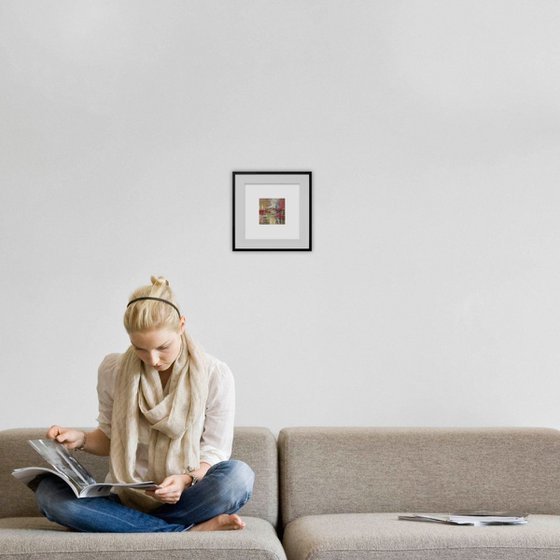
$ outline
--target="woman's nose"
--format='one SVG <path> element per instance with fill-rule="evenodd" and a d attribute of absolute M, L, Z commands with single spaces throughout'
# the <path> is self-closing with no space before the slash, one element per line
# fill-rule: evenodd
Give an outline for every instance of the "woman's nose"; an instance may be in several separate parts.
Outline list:
<path fill-rule="evenodd" d="M 154 351 L 149 353 L 149 365 L 154 366 L 158 363 L 159 357 L 158 353 Z"/>

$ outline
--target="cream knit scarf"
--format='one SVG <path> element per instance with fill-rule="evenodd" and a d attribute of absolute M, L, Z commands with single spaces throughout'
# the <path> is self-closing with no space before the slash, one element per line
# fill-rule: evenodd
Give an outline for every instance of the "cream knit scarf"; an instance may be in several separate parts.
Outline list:
<path fill-rule="evenodd" d="M 182 347 L 164 391 L 157 371 L 143 364 L 132 347 L 123 355 L 115 385 L 112 419 L 110 457 L 111 463 L 111 474 L 113 482 L 141 482 L 136 473 L 136 457 L 140 433 L 148 434 L 148 479 L 159 483 L 167 476 L 186 472 L 198 468 L 200 463 L 200 442 L 203 428 L 205 407 L 208 393 L 208 371 L 202 354 L 195 346 L 186 332 L 182 337 Z M 147 511 L 163 504 L 138 490 L 117 488 L 117 492 L 124 504 Z"/>

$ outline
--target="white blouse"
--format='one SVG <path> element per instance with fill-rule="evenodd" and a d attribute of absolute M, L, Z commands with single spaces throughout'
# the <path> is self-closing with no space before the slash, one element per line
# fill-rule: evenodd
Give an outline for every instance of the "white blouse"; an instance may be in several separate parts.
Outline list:
<path fill-rule="evenodd" d="M 231 456 L 233 437 L 235 405 L 235 390 L 232 372 L 226 364 L 211 356 L 206 354 L 209 372 L 209 389 L 205 412 L 204 426 L 200 444 L 200 461 L 212 465 L 227 459 Z M 114 394 L 114 388 L 120 354 L 108 354 L 99 366 L 97 387 L 99 406 L 99 415 L 97 419 L 99 428 L 111 439 L 111 423 Z M 140 479 L 144 479 L 148 471 L 148 434 L 139 434 L 139 439 L 136 462 L 136 474 Z"/>

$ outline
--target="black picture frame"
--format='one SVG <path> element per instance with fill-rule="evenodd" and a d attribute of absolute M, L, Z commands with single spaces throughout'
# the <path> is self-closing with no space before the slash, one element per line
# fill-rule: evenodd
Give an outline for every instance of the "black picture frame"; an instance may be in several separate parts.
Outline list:
<path fill-rule="evenodd" d="M 232 251 L 312 251 L 312 171 L 232 171 Z"/>

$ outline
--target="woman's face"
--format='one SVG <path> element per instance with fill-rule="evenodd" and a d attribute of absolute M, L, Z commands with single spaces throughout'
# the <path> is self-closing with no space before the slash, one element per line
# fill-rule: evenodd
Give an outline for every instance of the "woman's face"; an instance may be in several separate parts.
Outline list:
<path fill-rule="evenodd" d="M 164 328 L 145 331 L 131 332 L 129 337 L 137 355 L 142 362 L 160 372 L 170 369 L 179 355 L 181 348 L 181 335 L 183 331 L 182 324 L 179 331 Z"/>

